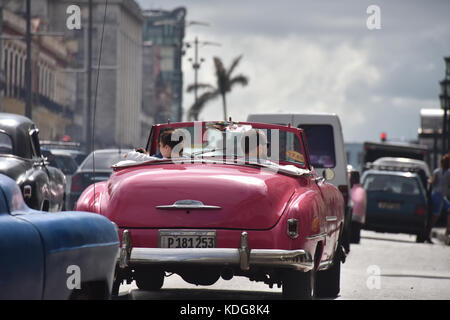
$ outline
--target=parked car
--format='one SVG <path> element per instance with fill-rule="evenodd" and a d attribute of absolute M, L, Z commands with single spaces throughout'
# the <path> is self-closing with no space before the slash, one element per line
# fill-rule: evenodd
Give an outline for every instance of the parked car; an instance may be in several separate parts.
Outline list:
<path fill-rule="evenodd" d="M 69 197 L 68 209 L 73 209 L 78 198 L 87 187 L 95 182 L 98 182 L 107 180 L 113 171 L 111 165 L 123 159 L 125 154 L 131 151 L 131 149 L 100 149 L 90 153 L 81 164 L 73 175 L 71 181 L 71 187 Z"/>
<path fill-rule="evenodd" d="M 350 184 L 351 188 L 350 192 L 352 203 L 352 213 L 351 236 L 350 243 L 360 243 L 360 233 L 362 228 L 365 223 L 366 218 L 367 194 L 365 190 L 361 184 L 359 171 L 354 169 L 350 164 L 348 168 Z"/>
<path fill-rule="evenodd" d="M 345 203 L 345 220 L 343 244 L 347 254 L 350 250 L 351 227 L 352 215 L 352 210 L 350 194 L 350 185 L 348 177 L 347 168 L 348 163 L 346 156 L 345 147 L 340 119 L 336 114 L 323 113 L 307 114 L 278 114 L 252 114 L 248 116 L 247 121 L 253 121 L 274 124 L 289 125 L 293 127 L 300 128 L 304 130 L 308 143 L 311 163 L 320 176 L 326 168 L 330 168 L 334 170 L 335 176 L 331 183 L 337 187 L 343 195 Z"/>
<path fill-rule="evenodd" d="M 66 179 L 62 171 L 49 165 L 42 156 L 39 139 L 38 135 L 39 131 L 35 125 L 30 119 L 20 115 L 5 113 L 0 113 L 0 173 L 7 175 L 16 181 L 20 188 L 24 197 L 26 203 L 29 207 L 37 210 L 50 211 L 59 211 L 64 207 Z"/>
<path fill-rule="evenodd" d="M 115 165 L 113 175 L 106 181 L 97 183 L 87 188 L 78 200 L 76 210 L 96 212 L 115 222 L 120 228 L 122 248 L 115 289 L 116 293 L 121 282 L 135 280 L 139 288 L 145 290 L 159 290 L 163 284 L 165 272 L 177 273 L 187 282 L 199 285 L 211 285 L 220 278 L 230 279 L 234 276 L 245 276 L 253 280 L 262 281 L 271 286 L 275 284 L 282 286 L 283 296 L 288 299 L 310 298 L 314 281 L 314 293 L 319 296 L 336 296 L 340 289 L 340 268 L 343 257 L 341 246 L 344 214 L 344 199 L 337 188 L 318 175 L 311 165 L 304 130 L 293 127 L 256 123 L 213 122 L 188 122 L 157 125 L 152 126 L 146 149 L 149 154 L 157 154 L 159 133 L 166 128 L 175 128 L 184 135 L 183 158 L 155 159 L 144 162 L 123 161 Z M 245 134 L 255 133 L 254 128 L 264 132 L 269 144 L 268 151 L 269 160 L 244 158 L 242 144 Z M 325 171 L 326 178 L 331 179 L 332 169 Z"/>
<path fill-rule="evenodd" d="M 362 184 L 367 193 L 367 203 L 366 222 L 363 228 L 380 232 L 403 233 L 413 234 L 417 235 L 417 242 L 422 242 L 426 240 L 427 236 L 427 209 L 428 203 L 425 189 L 418 174 L 414 172 L 407 172 L 386 170 L 370 169 L 365 171 L 362 177 Z"/>
<path fill-rule="evenodd" d="M 69 202 L 71 187 L 71 182 L 72 176 L 78 168 L 78 165 L 74 158 L 68 153 L 63 150 L 56 149 L 52 151 L 42 148 L 42 154 L 47 161 L 48 161 L 49 165 L 60 169 L 64 173 L 66 180 L 66 187 L 65 194 L 66 196 L 65 201 L 65 205 L 64 209 L 69 207 Z"/>
<path fill-rule="evenodd" d="M 89 298 L 96 299 L 109 298 L 111 293 L 116 262 L 119 251 L 119 240 L 116 226 L 109 220 L 101 216 L 85 212 L 62 212 L 55 214 L 30 209 L 24 201 L 20 190 L 15 181 L 0 173 L 0 259 L 1 263 L 0 282 L 0 300 L 61 299 Z"/>
<path fill-rule="evenodd" d="M 49 150 L 54 153 L 59 153 L 60 151 L 70 155 L 77 163 L 77 165 L 80 165 L 88 155 L 87 153 L 81 150 L 80 143 L 72 142 L 57 141 L 43 140 L 41 142 L 41 146 Z"/>
<path fill-rule="evenodd" d="M 431 176 L 431 172 L 428 165 L 425 161 L 421 160 L 408 158 L 398 157 L 381 157 L 374 161 L 373 164 L 375 166 L 380 166 L 389 167 L 394 170 L 407 171 L 416 171 L 419 175 L 421 179 L 423 185 L 426 190 L 428 187 L 428 180 Z"/>

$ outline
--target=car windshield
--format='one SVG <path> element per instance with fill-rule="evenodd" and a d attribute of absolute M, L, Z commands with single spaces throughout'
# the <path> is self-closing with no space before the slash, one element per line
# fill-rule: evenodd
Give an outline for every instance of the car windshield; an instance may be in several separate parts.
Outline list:
<path fill-rule="evenodd" d="M 95 170 L 112 171 L 111 166 L 116 163 L 124 159 L 125 154 L 132 151 L 123 149 L 121 150 L 113 150 L 109 152 L 101 151 L 103 152 L 94 151 L 94 158 L 92 152 L 84 161 L 80 167 L 81 170 L 88 171 L 93 169 L 93 164 L 95 161 Z"/>
<path fill-rule="evenodd" d="M 413 177 L 409 177 L 397 175 L 390 175 L 384 174 L 378 175 L 374 174 L 370 174 L 364 178 L 363 188 L 369 191 L 382 191 L 405 195 L 418 195 L 422 193 L 420 188 L 419 181 Z"/>
<path fill-rule="evenodd" d="M 306 138 L 308 142 L 310 157 L 311 164 L 316 168 L 333 168 L 336 166 L 335 153 L 334 139 L 333 128 L 331 125 L 301 125 L 298 127 L 304 129 Z"/>
<path fill-rule="evenodd" d="M 183 136 L 183 142 L 175 146 L 173 150 L 176 152 L 182 151 L 183 157 L 202 158 L 217 158 L 238 160 L 271 164 L 285 163 L 290 163 L 305 167 L 305 160 L 301 142 L 298 136 L 294 132 L 277 129 L 269 129 L 248 124 L 207 122 L 197 128 L 193 125 L 177 128 L 172 135 L 178 142 L 179 136 Z"/>

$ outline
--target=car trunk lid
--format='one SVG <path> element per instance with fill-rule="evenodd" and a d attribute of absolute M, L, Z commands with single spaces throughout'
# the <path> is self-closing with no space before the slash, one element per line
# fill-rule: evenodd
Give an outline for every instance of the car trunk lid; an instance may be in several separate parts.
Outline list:
<path fill-rule="evenodd" d="M 271 172 L 266 172 L 258 168 L 247 166 L 235 165 L 206 164 L 183 164 L 145 165 L 134 168 L 123 169 L 113 174 L 108 183 L 107 201 L 109 205 L 101 212 L 121 227 L 134 228 L 187 228 L 268 229 L 275 225 L 282 214 L 288 201 L 294 191 L 295 178 Z"/>

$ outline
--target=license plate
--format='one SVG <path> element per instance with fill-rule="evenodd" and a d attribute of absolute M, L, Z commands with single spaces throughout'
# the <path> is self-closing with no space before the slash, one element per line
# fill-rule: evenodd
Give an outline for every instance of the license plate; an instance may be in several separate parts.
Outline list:
<path fill-rule="evenodd" d="M 216 231 L 206 230 L 187 231 L 183 230 L 159 230 L 159 247 L 162 248 L 216 248 Z"/>
<path fill-rule="evenodd" d="M 399 210 L 401 208 L 401 204 L 400 203 L 390 202 L 378 202 L 378 206 L 381 210 L 382 209 Z"/>

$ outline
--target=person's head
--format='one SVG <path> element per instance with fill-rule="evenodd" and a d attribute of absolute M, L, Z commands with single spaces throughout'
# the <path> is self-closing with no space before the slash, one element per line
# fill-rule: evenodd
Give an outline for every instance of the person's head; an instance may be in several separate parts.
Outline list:
<path fill-rule="evenodd" d="M 243 134 L 241 140 L 241 147 L 244 152 L 246 157 L 263 158 L 267 158 L 267 138 L 263 131 L 258 129 L 251 129 Z"/>
<path fill-rule="evenodd" d="M 171 136 L 177 131 L 175 129 L 171 128 L 167 128 L 165 129 L 164 129 L 160 132 L 158 140 L 159 148 L 161 155 L 165 158 L 171 158 L 172 156 L 172 151 L 174 147 L 178 144 L 183 142 L 183 136 L 180 136 L 177 138 Z M 178 156 L 181 156 L 183 148 L 181 148 L 179 153 Z"/>
<path fill-rule="evenodd" d="M 449 169 L 450 165 L 450 158 L 448 154 L 444 154 L 446 155 L 443 155 L 441 159 L 440 164 L 441 167 L 444 171 Z"/>

